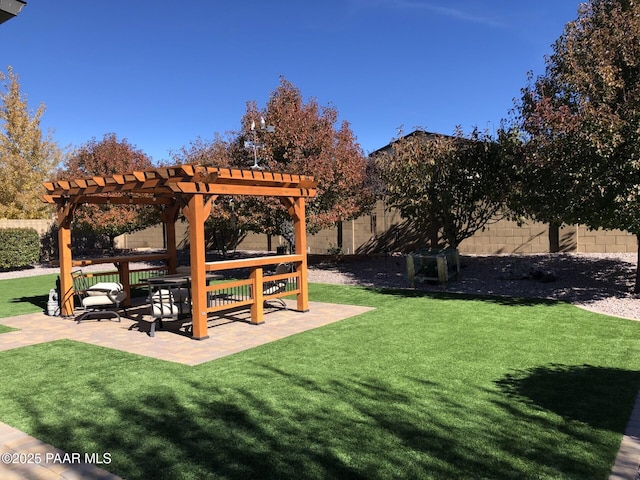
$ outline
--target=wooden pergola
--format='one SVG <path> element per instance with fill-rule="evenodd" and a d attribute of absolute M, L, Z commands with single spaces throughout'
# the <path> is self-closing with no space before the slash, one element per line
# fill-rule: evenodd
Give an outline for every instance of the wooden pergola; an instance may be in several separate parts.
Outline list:
<path fill-rule="evenodd" d="M 168 274 L 176 273 L 177 262 L 176 223 L 181 210 L 189 223 L 193 339 L 207 339 L 207 315 L 217 309 L 207 306 L 207 294 L 213 290 L 206 283 L 207 272 L 243 267 L 251 267 L 251 278 L 244 283 L 252 289 L 252 300 L 245 303 L 251 306 L 252 323 L 262 323 L 263 310 L 262 284 L 262 267 L 279 262 L 289 262 L 295 265 L 297 310 L 308 311 L 305 199 L 315 196 L 317 184 L 313 177 L 258 170 L 248 170 L 190 165 L 179 165 L 120 174 L 44 182 L 44 186 L 47 192 L 43 199 L 57 207 L 61 297 L 61 315 L 66 316 L 74 315 L 72 267 L 98 263 L 114 263 L 118 268 L 120 279 L 130 297 L 129 261 L 167 259 Z M 295 252 L 290 255 L 206 263 L 204 223 L 211 213 L 213 203 L 219 195 L 271 196 L 279 198 L 288 211 L 293 221 L 295 238 Z M 144 204 L 157 206 L 160 210 L 166 236 L 166 254 L 141 255 L 103 259 L 73 261 L 71 249 L 71 226 L 75 209 L 81 204 Z"/>

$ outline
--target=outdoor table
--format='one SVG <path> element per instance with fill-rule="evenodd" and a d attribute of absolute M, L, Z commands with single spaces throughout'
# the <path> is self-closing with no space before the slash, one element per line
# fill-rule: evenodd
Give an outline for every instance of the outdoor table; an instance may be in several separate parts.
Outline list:
<path fill-rule="evenodd" d="M 146 279 L 149 285 L 149 299 L 154 291 L 161 288 L 176 289 L 187 288 L 187 298 L 191 299 L 191 284 L 192 276 L 189 274 L 170 274 L 168 275 L 154 277 L 150 277 Z M 181 294 L 179 301 L 177 304 L 179 311 L 179 315 L 186 316 L 191 314 L 191 301 L 184 302 Z M 205 277 L 208 285 L 210 281 L 225 278 L 221 275 L 207 272 Z"/>

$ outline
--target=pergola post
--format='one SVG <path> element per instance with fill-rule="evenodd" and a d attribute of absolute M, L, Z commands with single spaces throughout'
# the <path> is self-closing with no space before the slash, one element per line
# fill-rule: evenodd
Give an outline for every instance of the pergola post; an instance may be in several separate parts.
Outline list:
<path fill-rule="evenodd" d="M 259 266 L 251 269 L 250 277 L 253 283 L 252 284 L 254 300 L 251 306 L 250 313 L 251 324 L 258 325 L 264 323 L 264 318 L 263 320 L 264 313 L 263 284 L 263 269 Z"/>
<path fill-rule="evenodd" d="M 161 216 L 163 222 L 165 226 L 165 236 L 166 253 L 170 256 L 168 260 L 168 270 L 170 274 L 175 274 L 177 269 L 177 252 L 176 229 L 176 224 L 178 216 L 179 207 L 177 203 L 172 205 L 163 212 Z"/>
<path fill-rule="evenodd" d="M 73 297 L 74 291 L 72 273 L 71 229 L 71 225 L 74 207 L 68 202 L 58 203 L 58 232 L 59 252 L 60 274 L 60 288 L 61 316 L 72 316 L 74 313 L 74 306 Z"/>
<path fill-rule="evenodd" d="M 207 305 L 206 278 L 206 265 L 204 225 L 206 219 L 203 199 L 203 195 L 195 194 L 189 197 L 187 206 L 183 208 L 183 212 L 189 222 L 190 244 L 191 286 L 192 312 L 192 339 L 201 340 L 208 338 L 207 319 L 207 314 L 206 309 Z"/>
<path fill-rule="evenodd" d="M 300 292 L 297 296 L 297 310 L 304 312 L 309 311 L 308 288 L 307 253 L 306 229 L 305 214 L 305 201 L 303 197 L 299 197 L 294 200 L 293 205 L 293 209 L 294 213 L 293 217 L 294 223 L 295 247 L 295 253 L 302 256 L 302 260 L 297 267 L 297 271 L 300 276 Z"/>

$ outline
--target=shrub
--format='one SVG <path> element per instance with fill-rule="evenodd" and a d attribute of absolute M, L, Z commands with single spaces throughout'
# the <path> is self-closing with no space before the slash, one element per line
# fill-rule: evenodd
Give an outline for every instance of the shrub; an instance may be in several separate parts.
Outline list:
<path fill-rule="evenodd" d="M 53 222 L 49 227 L 46 232 L 43 233 L 41 237 L 41 252 L 40 261 L 44 263 L 58 260 L 59 254 L 58 229 L 57 222 Z"/>
<path fill-rule="evenodd" d="M 36 230 L 29 228 L 9 228 L 7 229 L 0 229 L 0 269 L 14 269 L 26 267 L 38 262 L 40 255 L 40 241 L 39 236 Z"/>
<path fill-rule="evenodd" d="M 330 243 L 327 252 L 330 255 L 343 255 L 344 253 L 342 247 Z"/>

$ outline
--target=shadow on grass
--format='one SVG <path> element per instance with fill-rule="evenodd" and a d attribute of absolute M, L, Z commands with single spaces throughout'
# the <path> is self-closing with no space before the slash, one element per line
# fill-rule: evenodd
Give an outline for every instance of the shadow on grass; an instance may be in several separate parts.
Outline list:
<path fill-rule="evenodd" d="M 9 301 L 12 303 L 29 303 L 44 310 L 47 305 L 49 297 L 47 293 L 47 295 L 42 295 L 26 296 L 13 298 Z"/>
<path fill-rule="evenodd" d="M 620 399 L 624 398 L 625 403 L 632 403 L 637 396 L 640 383 L 640 372 L 620 369 L 587 365 L 569 365 L 551 364 L 530 369 L 517 371 L 496 382 L 497 386 L 508 395 L 539 409 L 549 410 L 566 419 L 582 422 L 594 427 L 617 431 L 623 430 L 628 420 L 628 413 L 620 410 Z"/>
<path fill-rule="evenodd" d="M 442 300 L 456 300 L 479 301 L 508 306 L 535 306 L 540 305 L 549 306 L 553 306 L 565 303 L 564 301 L 548 299 L 528 297 L 515 297 L 496 295 L 487 295 L 449 292 L 439 292 L 394 288 L 362 287 L 366 290 L 374 293 L 404 298 L 428 298 Z"/>
<path fill-rule="evenodd" d="M 223 386 L 189 375 L 169 387 L 161 384 L 132 386 L 123 391 L 95 378 L 84 385 L 91 390 L 91 399 L 56 405 L 39 402 L 37 397 L 25 393 L 23 398 L 17 398 L 33 426 L 31 434 L 69 452 L 110 451 L 113 462 L 106 469 L 128 479 L 299 478 L 317 479 L 452 478 L 605 478 L 612 458 L 598 451 L 601 441 L 596 432 L 582 424 L 566 425 L 561 419 L 542 416 L 514 401 L 513 394 L 528 390 L 514 379 L 502 382 L 507 394 L 471 387 L 462 398 L 447 394 L 447 385 L 427 379 L 402 378 L 402 384 L 368 377 L 330 378 L 319 379 L 293 373 L 271 365 L 257 364 L 250 384 L 240 382 Z M 585 448 L 557 448 L 565 444 L 581 444 Z M 629 381 L 624 373 L 616 381 Z"/>
<path fill-rule="evenodd" d="M 588 303 L 608 298 L 628 298 L 633 292 L 636 266 L 623 259 L 595 257 L 559 253 L 554 254 L 522 255 L 518 254 L 498 255 L 461 255 L 462 267 L 461 280 L 448 282 L 447 289 L 451 292 L 499 295 L 513 295 L 523 297 L 550 298 Z M 366 258 L 357 257 L 351 260 L 347 257 L 338 263 L 328 261 L 311 265 L 313 269 L 339 272 L 355 284 L 391 288 L 409 288 L 404 256 L 389 255 Z M 531 267 L 544 271 L 553 271 L 558 280 L 546 283 L 529 278 L 518 278 L 520 274 L 528 272 Z M 416 284 L 417 290 L 433 292 L 443 290 L 439 283 Z"/>

